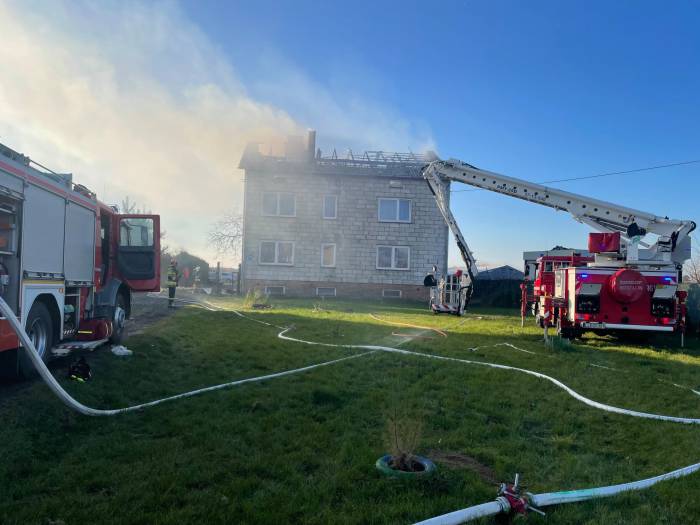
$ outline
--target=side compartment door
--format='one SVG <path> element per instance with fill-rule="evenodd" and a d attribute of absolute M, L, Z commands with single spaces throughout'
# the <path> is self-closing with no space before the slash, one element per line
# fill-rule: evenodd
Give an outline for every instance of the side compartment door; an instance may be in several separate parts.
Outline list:
<path fill-rule="evenodd" d="M 127 215 L 116 215 L 117 224 L 116 247 L 118 274 L 127 285 L 134 291 L 160 291 L 160 228 L 158 215 L 129 214 Z"/>

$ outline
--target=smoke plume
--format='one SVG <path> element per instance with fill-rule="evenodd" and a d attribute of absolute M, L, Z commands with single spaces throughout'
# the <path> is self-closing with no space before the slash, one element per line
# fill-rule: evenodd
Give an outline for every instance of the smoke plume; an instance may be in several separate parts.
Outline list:
<path fill-rule="evenodd" d="M 405 147 L 426 142 L 414 137 L 402 118 L 392 131 L 390 112 L 361 116 L 333 98 L 332 94 L 295 72 L 286 71 L 291 81 L 286 84 L 298 115 L 315 120 L 318 113 L 331 116 L 322 122 L 298 122 L 284 110 L 250 96 L 223 52 L 195 25 L 186 19 L 177 3 L 94 2 L 0 0 L 0 141 L 57 171 L 73 172 L 75 180 L 93 189 L 106 203 L 119 203 L 126 195 L 143 207 L 161 215 L 169 246 L 184 247 L 211 260 L 213 254 L 206 244 L 208 228 L 217 218 L 241 203 L 242 173 L 237 168 L 244 146 L 251 141 L 265 142 L 287 134 L 301 134 L 307 126 L 329 125 L 328 134 L 343 137 L 370 129 L 372 141 L 379 136 L 376 123 L 386 124 L 391 143 L 404 141 Z"/>

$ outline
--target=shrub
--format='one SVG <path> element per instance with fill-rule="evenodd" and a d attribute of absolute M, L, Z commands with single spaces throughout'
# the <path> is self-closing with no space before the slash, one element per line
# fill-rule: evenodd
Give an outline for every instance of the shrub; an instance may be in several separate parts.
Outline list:
<path fill-rule="evenodd" d="M 250 308 L 254 305 L 259 304 L 268 304 L 269 298 L 266 294 L 264 294 L 260 289 L 256 288 L 248 291 L 244 299 L 243 303 L 245 308 Z"/>
<path fill-rule="evenodd" d="M 396 407 L 387 414 L 387 418 L 385 434 L 386 443 L 391 457 L 389 464 L 392 469 L 410 472 L 415 471 L 415 452 L 421 440 L 423 424 L 421 419 L 415 414 L 410 414 L 402 411 Z"/>

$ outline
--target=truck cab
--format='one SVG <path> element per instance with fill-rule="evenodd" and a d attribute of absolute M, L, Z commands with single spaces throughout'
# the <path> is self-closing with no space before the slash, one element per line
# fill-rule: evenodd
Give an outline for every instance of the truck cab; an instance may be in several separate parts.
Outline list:
<path fill-rule="evenodd" d="M 538 326 L 544 327 L 546 318 L 548 318 L 546 300 L 554 296 L 555 284 L 555 275 L 558 270 L 573 267 L 583 266 L 594 260 L 587 250 L 574 250 L 563 248 L 555 248 L 549 251 L 537 252 L 524 252 L 525 272 L 524 282 L 521 286 L 523 293 L 521 307 L 521 313 L 524 318 L 529 306 Z"/>

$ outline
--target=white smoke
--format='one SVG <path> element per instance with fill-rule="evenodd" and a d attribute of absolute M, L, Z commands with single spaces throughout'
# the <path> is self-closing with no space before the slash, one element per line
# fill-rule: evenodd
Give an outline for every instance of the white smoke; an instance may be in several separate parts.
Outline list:
<path fill-rule="evenodd" d="M 403 120 L 383 118 L 380 111 L 359 117 L 352 107 L 344 107 L 327 91 L 288 69 L 278 85 L 286 87 L 303 119 L 326 115 L 322 121 L 297 123 L 287 112 L 250 96 L 223 53 L 183 13 L 175 2 L 159 3 L 0 0 L 0 141 L 55 170 L 74 173 L 75 180 L 92 188 L 106 203 L 119 203 L 125 196 L 162 216 L 162 228 L 167 231 L 167 245 L 185 248 L 213 261 L 213 251 L 206 245 L 207 229 L 219 216 L 241 204 L 242 174 L 237 168 L 245 144 L 293 133 L 301 134 L 306 126 L 329 126 L 337 136 L 366 133 L 361 139 L 374 148 L 381 125 L 392 143 L 404 140 L 407 147 L 425 142 L 410 135 Z"/>

